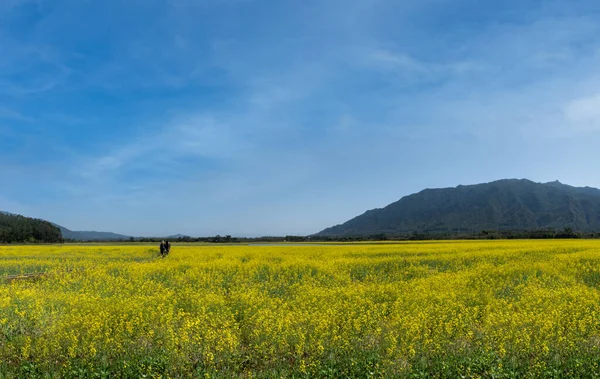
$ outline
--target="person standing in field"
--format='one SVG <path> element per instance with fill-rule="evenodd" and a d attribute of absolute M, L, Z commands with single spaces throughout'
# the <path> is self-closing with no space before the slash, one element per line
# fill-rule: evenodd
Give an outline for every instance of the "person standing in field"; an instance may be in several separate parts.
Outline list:
<path fill-rule="evenodd" d="M 161 257 L 164 257 L 166 252 L 166 245 L 164 239 L 162 242 L 161 240 L 160 247 L 160 253 Z"/>
<path fill-rule="evenodd" d="M 168 255 L 170 251 L 170 246 L 171 248 L 170 242 L 168 240 L 165 242 L 165 246 L 166 254 L 164 255 Z"/>

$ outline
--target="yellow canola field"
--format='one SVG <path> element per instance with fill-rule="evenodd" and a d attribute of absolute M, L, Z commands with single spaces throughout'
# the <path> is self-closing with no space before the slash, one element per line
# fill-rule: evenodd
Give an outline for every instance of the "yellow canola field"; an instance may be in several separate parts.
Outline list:
<path fill-rule="evenodd" d="M 460 377 L 592 377 L 600 372 L 600 240 L 546 241 L 481 241 L 380 244 L 283 246 L 174 246 L 168 258 L 160 260 L 156 246 L 108 246 L 0 246 L 0 377 Z M 37 277 L 13 279 L 15 274 L 46 273 Z"/>

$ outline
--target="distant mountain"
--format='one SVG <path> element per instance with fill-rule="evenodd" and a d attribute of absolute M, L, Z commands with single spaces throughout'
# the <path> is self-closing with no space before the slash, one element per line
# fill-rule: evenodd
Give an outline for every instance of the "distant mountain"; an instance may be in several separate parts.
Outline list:
<path fill-rule="evenodd" d="M 68 239 L 79 241 L 109 241 L 128 240 L 130 236 L 123 235 L 110 232 L 86 231 L 72 231 L 64 227 L 57 224 L 51 223 L 55 226 L 59 228 L 62 234 L 63 238 Z"/>
<path fill-rule="evenodd" d="M 588 187 L 574 187 L 557 182 L 537 183 L 524 179 L 506 179 L 483 184 L 460 186 L 454 188 L 428 189 L 405 197 L 383 208 L 371 210 L 342 224 L 328 228 L 316 234 L 316 236 L 365 236 L 383 233 L 389 235 L 406 235 L 414 232 L 423 233 L 473 233 L 485 230 L 506 231 L 519 230 L 556 229 L 571 228 L 576 231 L 600 231 L 600 189 Z"/>
<path fill-rule="evenodd" d="M 189 236 L 180 234 L 174 234 L 176 235 L 171 235 L 164 238 L 167 239 L 171 239 L 186 238 L 190 238 Z"/>

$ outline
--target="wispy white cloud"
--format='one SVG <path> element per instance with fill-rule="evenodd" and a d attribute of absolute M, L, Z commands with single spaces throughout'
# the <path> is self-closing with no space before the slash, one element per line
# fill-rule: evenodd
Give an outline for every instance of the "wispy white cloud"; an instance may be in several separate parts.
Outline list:
<path fill-rule="evenodd" d="M 564 111 L 567 119 L 575 128 L 583 130 L 600 130 L 600 93 L 592 95 L 578 98 L 570 101 L 566 106 Z"/>
<path fill-rule="evenodd" d="M 12 109 L 4 107 L 0 107 L 0 119 L 5 119 L 17 121 L 30 123 L 35 121 L 35 118 L 26 115 L 22 113 Z"/>
<path fill-rule="evenodd" d="M 72 71 L 63 61 L 62 53 L 51 46 L 23 42 L 0 37 L 0 73 L 0 96 L 5 96 L 11 98 L 16 98 L 50 91 L 67 81 Z"/>
<path fill-rule="evenodd" d="M 431 62 L 431 63 L 419 60 L 407 54 L 395 52 L 383 49 L 377 49 L 366 55 L 366 63 L 373 65 L 373 67 L 382 69 L 394 74 L 410 76 L 410 75 L 426 79 L 426 78 L 437 77 L 441 75 L 451 76 L 484 69 L 483 64 L 472 61 L 461 61 L 446 63 Z"/>
<path fill-rule="evenodd" d="M 171 163 L 174 157 L 202 157 L 212 159 L 218 159 L 230 157 L 239 151 L 242 141 L 235 138 L 228 125 L 218 123 L 214 118 L 200 115 L 183 117 L 173 120 L 162 126 L 156 127 L 150 127 L 142 134 L 129 141 L 109 147 L 108 152 L 99 156 L 85 158 L 83 166 L 77 169 L 85 178 L 105 179 L 121 170 L 129 170 L 148 165 L 158 169 L 162 163 Z"/>

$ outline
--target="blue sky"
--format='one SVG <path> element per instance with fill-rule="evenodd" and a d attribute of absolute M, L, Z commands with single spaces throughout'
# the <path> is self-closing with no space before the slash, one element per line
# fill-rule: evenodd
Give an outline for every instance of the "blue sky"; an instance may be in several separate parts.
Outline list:
<path fill-rule="evenodd" d="M 106 230 L 132 235 L 213 234 L 256 235 L 310 234 L 421 189 L 485 182 L 503 178 L 527 178 L 542 182 L 556 180 L 572 185 L 600 187 L 600 1 L 361 0 L 100 0 L 1 0 L 0 11 L 0 209 L 51 220 L 75 230 Z"/>

